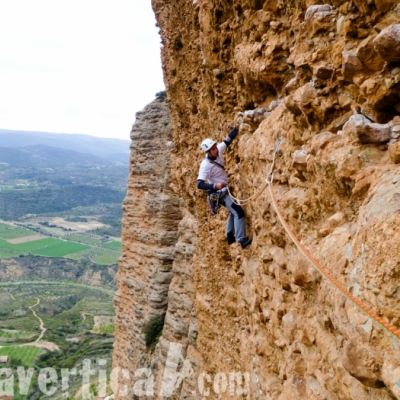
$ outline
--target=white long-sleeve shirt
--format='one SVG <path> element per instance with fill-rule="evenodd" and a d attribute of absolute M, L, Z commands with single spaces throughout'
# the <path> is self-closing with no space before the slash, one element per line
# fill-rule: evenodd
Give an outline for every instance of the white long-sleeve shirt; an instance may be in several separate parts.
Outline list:
<path fill-rule="evenodd" d="M 227 185 L 228 179 L 226 172 L 222 168 L 217 165 L 212 163 L 206 156 L 202 161 L 199 168 L 198 179 L 209 183 L 214 184 L 224 181 Z M 228 146 L 224 143 L 226 142 L 217 143 L 217 147 L 219 151 L 218 157 L 214 160 L 211 160 L 223 166 L 224 166 L 224 161 L 222 155 Z"/>

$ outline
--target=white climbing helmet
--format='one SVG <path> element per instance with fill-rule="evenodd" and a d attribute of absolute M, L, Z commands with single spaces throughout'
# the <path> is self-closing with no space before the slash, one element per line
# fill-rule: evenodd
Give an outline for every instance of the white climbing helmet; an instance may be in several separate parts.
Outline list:
<path fill-rule="evenodd" d="M 208 138 L 204 140 L 203 141 L 201 144 L 201 149 L 205 152 L 209 151 L 213 145 L 217 143 L 215 140 Z"/>

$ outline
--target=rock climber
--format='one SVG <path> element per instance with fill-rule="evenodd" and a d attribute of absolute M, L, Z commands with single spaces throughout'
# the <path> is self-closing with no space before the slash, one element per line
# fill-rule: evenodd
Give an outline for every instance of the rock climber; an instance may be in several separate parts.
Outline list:
<path fill-rule="evenodd" d="M 201 144 L 201 148 L 206 154 L 200 165 L 197 181 L 197 188 L 207 191 L 208 194 L 215 192 L 219 192 L 220 196 L 220 203 L 226 207 L 229 211 L 226 227 L 226 241 L 230 245 L 238 241 L 243 249 L 249 246 L 253 241 L 246 236 L 245 215 L 242 207 L 233 202 L 227 191 L 228 179 L 224 166 L 224 162 L 222 154 L 235 138 L 240 130 L 236 125 L 229 133 L 223 142 L 217 144 L 215 140 L 208 138 L 203 140 Z"/>

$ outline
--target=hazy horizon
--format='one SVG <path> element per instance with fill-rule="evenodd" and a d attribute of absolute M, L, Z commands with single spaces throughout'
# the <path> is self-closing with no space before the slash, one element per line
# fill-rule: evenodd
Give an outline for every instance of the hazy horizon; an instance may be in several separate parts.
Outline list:
<path fill-rule="evenodd" d="M 40 134 L 45 134 L 66 135 L 80 135 L 94 137 L 100 139 L 109 139 L 125 141 L 130 141 L 130 138 L 126 139 L 117 137 L 109 137 L 97 136 L 85 133 L 73 132 L 75 133 L 65 132 L 57 132 L 43 131 L 31 130 L 13 129 L 1 128 L 0 126 L 0 134 L 4 132 L 12 132 Z M 1 148 L 1 144 L 0 142 L 0 146 Z"/>
<path fill-rule="evenodd" d="M 77 134 L 129 140 L 129 134 L 135 119 L 135 114 L 156 98 L 156 93 L 164 90 L 160 53 L 161 46 L 150 1 L 138 2 L 127 0 L 112 1 L 78 0 L 44 0 L 11 2 L 7 0 L 0 0 L 2 11 L 0 18 L 0 44 L 2 51 L 0 58 L 0 89 L 3 94 L 0 100 L 0 118 L 2 129 L 11 130 Z"/>

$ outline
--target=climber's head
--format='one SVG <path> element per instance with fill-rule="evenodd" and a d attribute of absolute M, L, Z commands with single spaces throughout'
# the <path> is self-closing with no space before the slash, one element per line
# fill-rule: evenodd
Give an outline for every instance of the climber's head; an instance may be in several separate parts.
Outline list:
<path fill-rule="evenodd" d="M 215 146 L 216 148 L 216 144 L 217 142 L 215 140 L 208 138 L 204 140 L 203 141 L 201 144 L 201 149 L 205 152 L 207 153 L 208 152 Z"/>

